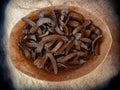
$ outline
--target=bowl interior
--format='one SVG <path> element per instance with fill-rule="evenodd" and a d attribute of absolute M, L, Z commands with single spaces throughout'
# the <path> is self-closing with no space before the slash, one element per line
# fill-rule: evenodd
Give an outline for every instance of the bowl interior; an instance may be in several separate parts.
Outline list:
<path fill-rule="evenodd" d="M 37 16 L 40 10 L 42 10 L 46 13 L 44 14 L 49 14 L 52 9 L 58 9 L 67 8 L 71 11 L 75 11 L 81 14 L 86 18 L 84 19 L 89 19 L 93 21 L 93 23 L 101 29 L 103 33 L 103 40 L 100 47 L 100 55 L 96 57 L 92 58 L 89 60 L 83 65 L 78 69 L 73 70 L 69 71 L 61 71 L 56 75 L 47 72 L 41 69 L 38 69 L 35 65 L 34 67 L 33 63 L 27 60 L 26 60 L 21 51 L 18 50 L 18 44 L 17 44 L 19 40 L 21 35 L 22 35 L 22 30 L 26 23 L 21 20 L 16 24 L 12 30 L 10 37 L 9 44 L 9 46 L 8 51 L 11 58 L 11 60 L 13 64 L 17 69 L 26 74 L 33 77 L 41 80 L 52 81 L 60 81 L 71 80 L 77 78 L 79 78 L 87 74 L 96 68 L 101 62 L 105 60 L 105 58 L 107 55 L 111 46 L 112 42 L 111 34 L 108 27 L 107 26 L 101 19 L 89 12 L 79 7 L 67 6 L 50 6 L 52 7 L 47 7 L 30 13 L 30 14 L 25 17 L 27 17 L 33 20 L 37 19 L 39 17 Z"/>

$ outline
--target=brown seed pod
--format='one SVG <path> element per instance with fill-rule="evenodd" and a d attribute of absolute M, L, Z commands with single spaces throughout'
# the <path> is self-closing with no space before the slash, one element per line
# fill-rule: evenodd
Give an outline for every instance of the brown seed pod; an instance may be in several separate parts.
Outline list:
<path fill-rule="evenodd" d="M 96 26 L 93 24 L 91 20 L 86 20 L 82 15 L 72 11 L 71 13 L 68 9 L 64 9 L 56 11 L 52 9 L 48 16 L 44 12 L 40 11 L 36 20 L 32 20 L 28 18 L 22 18 L 23 21 L 27 23 L 27 27 L 26 25 L 24 29 L 23 27 L 22 36 L 19 41 L 18 45 L 19 49 L 23 52 L 23 55 L 28 59 L 33 61 L 35 66 L 39 68 L 41 68 L 49 72 L 54 72 L 54 74 L 56 74 L 60 71 L 58 70 L 69 69 L 75 69 L 79 68 L 82 64 L 87 62 L 87 59 L 89 59 L 89 56 L 94 55 L 99 55 L 100 38 L 102 38 L 102 33 L 100 29 Z"/>

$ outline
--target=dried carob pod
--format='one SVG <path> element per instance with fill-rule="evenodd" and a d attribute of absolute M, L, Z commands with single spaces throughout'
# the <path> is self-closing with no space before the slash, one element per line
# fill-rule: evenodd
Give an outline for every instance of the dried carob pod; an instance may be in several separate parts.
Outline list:
<path fill-rule="evenodd" d="M 60 10 L 51 10 L 50 15 L 45 16 L 44 11 L 40 11 L 38 15 L 39 18 L 36 20 L 32 20 L 26 17 L 22 18 L 23 21 L 27 23 L 25 27 L 24 29 L 23 27 L 22 34 L 23 34 L 18 43 L 19 50 L 21 50 L 26 59 L 31 60 L 33 61 L 35 66 L 41 69 L 43 69 L 49 72 L 54 72 L 54 74 L 58 74 L 60 70 L 67 69 L 75 69 L 79 68 L 82 64 L 86 63 L 91 55 L 95 56 L 100 54 L 99 49 L 101 41 L 100 39 L 103 37 L 102 32 L 97 26 L 95 26 L 91 20 L 86 20 L 83 15 L 76 12 L 70 11 L 68 9 L 64 9 Z"/>

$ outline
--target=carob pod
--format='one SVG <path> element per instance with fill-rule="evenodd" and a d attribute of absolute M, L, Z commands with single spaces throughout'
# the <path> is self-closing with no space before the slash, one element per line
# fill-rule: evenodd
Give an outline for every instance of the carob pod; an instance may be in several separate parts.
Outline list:
<path fill-rule="evenodd" d="M 102 32 L 97 26 L 95 26 L 91 20 L 86 20 L 83 15 L 80 14 L 72 11 L 70 11 L 68 9 L 64 9 L 56 11 L 52 9 L 49 16 L 45 16 L 44 12 L 42 11 L 39 12 L 38 17 L 40 17 L 36 20 L 32 20 L 26 17 L 22 18 L 23 21 L 27 23 L 25 27 L 22 31 L 22 36 L 20 39 L 18 44 L 19 50 L 21 50 L 26 59 L 31 60 L 33 60 L 35 66 L 41 69 L 41 68 L 49 72 L 54 72 L 54 74 L 60 73 L 59 72 L 59 70 L 68 69 L 75 69 L 79 68 L 82 64 L 86 63 L 91 55 L 95 56 L 100 54 L 99 50 L 100 44 L 100 39 L 103 37 Z"/>

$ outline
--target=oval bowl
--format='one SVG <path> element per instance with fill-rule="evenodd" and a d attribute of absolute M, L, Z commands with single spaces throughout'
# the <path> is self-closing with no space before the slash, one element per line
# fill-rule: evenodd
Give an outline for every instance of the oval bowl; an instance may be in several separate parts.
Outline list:
<path fill-rule="evenodd" d="M 9 42 L 9 46 L 8 51 L 12 62 L 15 67 L 22 72 L 28 75 L 41 80 L 52 81 L 58 81 L 56 82 L 70 80 L 79 78 L 91 72 L 95 69 L 104 61 L 107 56 L 110 49 L 112 43 L 112 39 L 111 34 L 108 27 L 103 20 L 82 8 L 78 7 L 70 6 L 49 6 L 51 7 L 42 8 L 39 10 L 34 11 L 30 13 L 30 14 L 25 17 L 27 17 L 33 20 L 37 19 L 39 17 L 37 16 L 40 10 L 45 12 L 46 15 L 50 13 L 51 10 L 57 10 L 61 9 L 66 8 L 71 11 L 74 11 L 81 14 L 86 18 L 84 19 L 89 19 L 93 21 L 93 23 L 101 29 L 103 33 L 103 40 L 100 46 L 100 55 L 99 55 L 96 57 L 92 58 L 89 60 L 83 65 L 78 69 L 69 71 L 61 71 L 56 75 L 47 72 L 41 69 L 38 69 L 35 65 L 34 67 L 33 63 L 28 60 L 27 61 L 20 50 L 18 50 L 18 42 L 22 33 L 22 31 L 23 27 L 27 24 L 24 21 L 20 20 L 13 28 L 10 35 Z"/>

